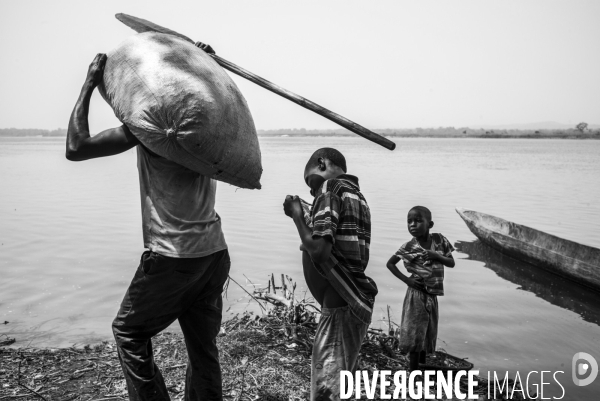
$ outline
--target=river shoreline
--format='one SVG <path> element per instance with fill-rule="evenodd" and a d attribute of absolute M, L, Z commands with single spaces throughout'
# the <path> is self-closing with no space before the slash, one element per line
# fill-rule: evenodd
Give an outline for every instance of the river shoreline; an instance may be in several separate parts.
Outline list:
<path fill-rule="evenodd" d="M 566 139 L 589 140 L 600 140 L 600 134 L 563 134 L 559 135 L 529 134 L 515 135 L 489 134 L 439 135 L 427 134 L 423 135 L 415 134 L 383 134 L 387 138 L 409 138 L 420 139 L 431 138 L 442 139 L 465 138 L 498 139 Z M 307 134 L 301 135 L 295 134 L 291 135 L 285 134 L 258 134 L 259 138 L 263 137 L 267 138 L 286 137 L 302 138 L 323 137 L 354 137 L 357 135 L 349 133 L 349 134 L 328 135 L 324 134 Z"/>
<path fill-rule="evenodd" d="M 259 400 L 270 401 L 309 400 L 311 351 L 315 328 L 314 313 L 302 314 L 308 318 L 295 325 L 288 321 L 291 309 L 279 305 L 261 316 L 247 313 L 224 322 L 216 342 L 219 348 L 223 381 L 223 395 L 225 399 L 252 401 Z M 0 348 L 0 383 L 0 399 L 90 401 L 127 400 L 127 390 L 118 359 L 115 342 L 105 341 L 92 346 L 87 345 L 82 348 Z M 153 338 L 153 350 L 156 363 L 160 368 L 171 398 L 175 400 L 183 400 L 187 355 L 183 337 L 180 333 L 163 332 Z M 358 369 L 367 372 L 408 370 L 408 358 L 393 349 L 394 337 L 371 329 L 361 348 Z M 472 365 L 443 353 L 436 352 L 427 363 L 440 357 L 453 359 L 440 363 L 447 368 L 460 369 L 463 362 L 468 370 Z M 486 395 L 487 381 L 481 377 L 476 377 L 479 383 L 475 390 L 481 400 L 489 400 Z M 467 384 L 466 380 L 460 384 L 464 392 Z M 394 390 L 393 385 L 386 391 L 391 394 Z"/>
<path fill-rule="evenodd" d="M 589 135 L 585 134 L 579 135 L 575 134 L 555 135 L 538 135 L 534 134 L 514 135 L 489 134 L 441 135 L 429 135 L 403 134 L 389 135 L 382 135 L 387 138 L 433 139 L 456 139 L 465 138 L 494 139 L 554 139 L 577 140 L 600 140 L 600 134 Z M 317 138 L 356 137 L 356 134 L 340 134 L 336 135 L 318 134 L 293 135 L 283 134 L 259 134 L 258 138 Z M 55 136 L 40 135 L 36 136 L 0 136 L 3 139 L 21 139 L 25 138 L 32 139 L 42 139 L 51 138 L 63 139 L 66 137 L 60 136 Z"/>
<path fill-rule="evenodd" d="M 466 127 L 457 128 L 451 127 L 433 128 L 395 129 L 374 129 L 376 133 L 387 138 L 472 138 L 495 139 L 576 139 L 580 140 L 593 139 L 600 139 L 600 128 L 595 128 L 580 130 L 572 128 L 566 129 L 474 129 Z M 270 138 L 279 137 L 301 138 L 324 137 L 356 137 L 357 135 L 345 129 L 308 130 L 304 129 L 276 129 L 272 130 L 257 130 L 258 137 Z M 0 129 L 0 138 L 66 138 L 66 129 L 53 130 L 31 129 Z"/>

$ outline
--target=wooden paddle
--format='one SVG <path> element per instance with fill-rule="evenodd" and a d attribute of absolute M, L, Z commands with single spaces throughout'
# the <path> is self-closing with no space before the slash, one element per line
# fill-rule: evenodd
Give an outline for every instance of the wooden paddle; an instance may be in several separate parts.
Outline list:
<path fill-rule="evenodd" d="M 395 150 L 396 144 L 388 139 L 371 131 L 360 125 L 309 100 L 283 88 L 224 59 L 214 54 L 206 53 L 210 56 L 222 67 L 244 78 L 293 102 L 318 114 L 365 138 L 378 144 L 390 150 Z M 139 33 L 146 32 L 158 32 L 177 36 L 189 42 L 196 43 L 186 36 L 143 19 L 121 13 L 118 13 L 115 18 Z"/>

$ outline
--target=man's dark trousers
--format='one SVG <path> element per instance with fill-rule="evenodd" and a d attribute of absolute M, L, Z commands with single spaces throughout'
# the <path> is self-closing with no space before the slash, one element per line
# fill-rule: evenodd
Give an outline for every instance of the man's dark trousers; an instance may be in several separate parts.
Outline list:
<path fill-rule="evenodd" d="M 140 263 L 113 323 L 113 331 L 117 345 L 118 353 L 125 376 L 130 400 L 170 400 L 162 375 L 153 360 L 151 338 L 178 319 L 185 339 L 189 359 L 186 374 L 185 400 L 222 400 L 222 390 L 221 375 L 216 338 L 220 330 L 222 315 L 222 293 L 230 268 L 230 258 L 227 249 L 199 258 L 170 258 L 148 251 L 143 253 Z"/>

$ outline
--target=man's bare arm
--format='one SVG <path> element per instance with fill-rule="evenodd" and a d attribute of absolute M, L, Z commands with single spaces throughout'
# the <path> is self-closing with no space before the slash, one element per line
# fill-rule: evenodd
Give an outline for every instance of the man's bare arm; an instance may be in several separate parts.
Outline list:
<path fill-rule="evenodd" d="M 71 115 L 67 132 L 66 149 L 66 159 L 73 161 L 80 161 L 93 158 L 109 156 L 124 152 L 140 143 L 124 124 L 123 126 L 106 130 L 93 137 L 90 135 L 88 122 L 89 106 L 90 101 L 93 91 L 102 80 L 106 58 L 106 54 L 98 54 L 90 65 L 87 76 L 76 104 Z"/>

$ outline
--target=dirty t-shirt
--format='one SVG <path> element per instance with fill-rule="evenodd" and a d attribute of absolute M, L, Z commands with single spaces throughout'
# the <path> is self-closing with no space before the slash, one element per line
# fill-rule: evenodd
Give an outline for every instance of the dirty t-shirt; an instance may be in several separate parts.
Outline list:
<path fill-rule="evenodd" d="M 210 178 L 196 173 L 169 160 L 150 153 L 147 149 L 140 145 L 137 147 L 144 245 L 148 249 L 164 256 L 182 258 L 203 257 L 227 248 L 221 225 L 221 219 L 214 209 L 216 189 L 216 181 Z"/>
<path fill-rule="evenodd" d="M 444 275 L 444 265 L 438 261 L 426 261 L 419 253 L 425 250 L 414 237 L 409 241 L 404 243 L 396 253 L 396 256 L 402 259 L 408 272 L 412 273 L 412 276 L 425 285 L 426 292 L 430 294 L 440 296 L 444 295 L 444 289 L 443 285 Z M 444 257 L 450 257 L 454 249 L 446 237 L 439 233 L 431 233 L 431 249 Z"/>

